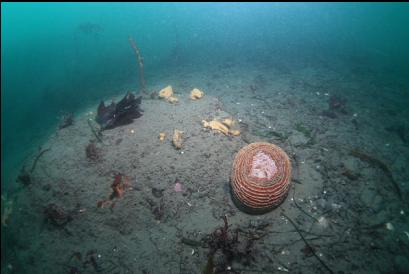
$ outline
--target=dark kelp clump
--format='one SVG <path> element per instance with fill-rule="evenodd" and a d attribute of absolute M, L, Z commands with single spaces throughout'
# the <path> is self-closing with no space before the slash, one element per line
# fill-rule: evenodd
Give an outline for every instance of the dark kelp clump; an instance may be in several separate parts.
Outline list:
<path fill-rule="evenodd" d="M 135 95 L 131 93 L 127 93 L 124 98 L 117 103 L 113 102 L 106 107 L 103 101 L 98 105 L 96 121 L 101 127 L 101 130 L 112 129 L 119 126 L 128 124 L 132 122 L 133 120 L 142 116 L 142 111 L 140 108 L 142 97 L 135 97 Z"/>

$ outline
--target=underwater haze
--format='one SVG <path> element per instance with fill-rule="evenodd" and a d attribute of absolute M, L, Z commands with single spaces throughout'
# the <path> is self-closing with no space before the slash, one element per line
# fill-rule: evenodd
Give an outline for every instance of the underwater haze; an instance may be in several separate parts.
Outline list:
<path fill-rule="evenodd" d="M 408 3 L 1 3 L 1 107 L 2 273 L 273 273 L 283 271 L 293 273 L 409 273 L 409 229 L 407 200 L 409 192 L 409 11 Z M 288 197 L 273 210 L 261 215 L 246 214 L 233 201 L 229 182 L 234 158 L 240 149 L 253 142 L 270 142 L 284 149 L 291 159 L 292 171 Z M 108 119 L 97 117 L 100 102 L 120 101 L 129 91 L 142 99 L 131 121 L 105 128 Z M 236 127 L 223 130 L 226 125 L 208 126 L 206 121 L 227 119 L 233 120 Z M 172 86 L 176 102 L 158 95 L 166 86 Z M 194 87 L 203 92 L 203 97 L 193 100 L 188 97 Z"/>

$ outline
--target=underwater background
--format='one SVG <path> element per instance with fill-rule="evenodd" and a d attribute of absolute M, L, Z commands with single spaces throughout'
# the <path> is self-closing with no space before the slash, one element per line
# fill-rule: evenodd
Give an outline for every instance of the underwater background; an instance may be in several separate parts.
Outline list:
<path fill-rule="evenodd" d="M 3 3 L 2 8 L 1 87 L 2 105 L 2 188 L 11 183 L 10 171 L 21 165 L 27 151 L 37 146 L 58 121 L 57 117 L 64 111 L 75 111 L 116 92 L 126 83 L 137 85 L 137 64 L 127 40 L 129 35 L 134 36 L 143 52 L 147 82 L 152 83 L 165 71 L 189 64 L 198 70 L 213 69 L 219 63 L 229 61 L 238 66 L 253 66 L 259 63 L 273 66 L 277 55 L 286 57 L 288 61 L 323 59 L 334 60 L 347 58 L 352 62 L 368 62 L 368 69 L 387 68 L 388 72 L 381 76 L 390 81 L 396 78 L 404 79 L 408 74 L 409 60 L 409 34 L 406 28 L 409 22 L 407 4 L 360 3 L 336 4 L 315 3 L 307 4 L 264 3 L 260 4 L 239 3 L 225 4 L 179 4 L 89 3 L 33 4 Z M 87 30 L 87 23 L 92 26 Z"/>
<path fill-rule="evenodd" d="M 1 3 L 1 193 L 19 193 L 22 185 L 15 181 L 22 168 L 58 130 L 58 125 L 63 114 L 73 112 L 76 120 L 86 111 L 96 109 L 99 102 L 123 95 L 128 91 L 139 93 L 138 64 L 127 37 L 131 37 L 136 41 L 144 60 L 147 92 L 158 91 L 168 85 L 174 85 L 183 95 L 196 86 L 222 101 L 228 111 L 245 122 L 251 118 L 244 109 L 255 104 L 262 112 L 271 110 L 274 115 L 262 119 L 270 121 L 285 135 L 293 131 L 307 137 L 313 132 L 319 136 L 324 129 L 316 119 L 321 115 L 331 123 L 332 134 L 327 135 L 334 148 L 359 140 L 360 145 L 367 144 L 370 152 L 387 165 L 387 178 L 390 169 L 404 196 L 408 194 L 409 135 L 409 5 L 405 3 L 54 3 Z M 40 273 L 46 269 L 51 272 L 51 266 L 40 268 L 16 250 L 3 257 L 3 238 L 2 234 L 2 273 Z M 408 242 L 403 233 L 400 261 L 386 266 L 387 272 L 401 272 L 407 270 Z M 340 104 L 346 104 L 347 114 L 337 114 L 337 118 L 326 112 L 329 95 L 337 94 Z M 306 142 L 300 145 L 306 155 L 311 155 L 313 146 L 330 147 L 318 142 L 313 144 Z M 385 171 L 385 165 L 356 152 L 355 156 Z M 166 265 L 161 269 L 136 272 L 121 269 L 121 273 L 162 273 L 173 266 Z M 193 264 L 185 273 L 200 273 L 202 268 Z M 263 95 L 253 102 L 246 94 L 259 92 Z M 293 96 L 299 99 L 287 105 L 279 100 Z M 363 273 L 369 269 L 354 268 L 342 273 Z M 257 135 L 272 141 L 277 134 Z M 401 221 L 403 232 L 409 230 L 406 219 Z M 160 107 L 146 105 L 148 110 L 161 112 Z M 260 123 L 254 122 L 251 132 L 255 134 Z M 195 177 L 187 162 L 184 171 Z M 51 273 L 69 273 L 66 267 Z M 16 218 L 14 225 L 19 226 L 24 218 Z M 397 209 L 406 203 L 395 200 Z M 312 268 L 297 269 L 307 274 Z M 73 165 L 67 164 L 60 167 L 69 170 Z M 380 177 L 377 170 L 369 178 Z M 355 182 L 354 175 L 347 173 L 347 177 Z M 246 269 L 239 273 L 254 273 Z M 272 104 L 261 106 L 263 101 Z M 334 179 L 345 178 L 338 174 Z M 56 239 L 66 236 L 54 235 Z"/>

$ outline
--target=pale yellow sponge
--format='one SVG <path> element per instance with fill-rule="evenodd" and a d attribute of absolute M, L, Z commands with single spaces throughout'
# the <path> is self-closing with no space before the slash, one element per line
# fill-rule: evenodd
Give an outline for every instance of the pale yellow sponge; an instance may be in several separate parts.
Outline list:
<path fill-rule="evenodd" d="M 204 96 L 204 92 L 196 88 L 195 88 L 191 91 L 190 95 L 190 99 L 195 100 L 202 98 Z"/>

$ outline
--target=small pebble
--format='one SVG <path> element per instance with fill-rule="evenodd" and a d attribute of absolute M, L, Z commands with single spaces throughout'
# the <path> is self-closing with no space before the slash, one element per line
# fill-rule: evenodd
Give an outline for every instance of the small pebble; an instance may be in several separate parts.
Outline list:
<path fill-rule="evenodd" d="M 401 215 L 404 215 L 405 213 L 402 209 L 400 212 Z"/>

